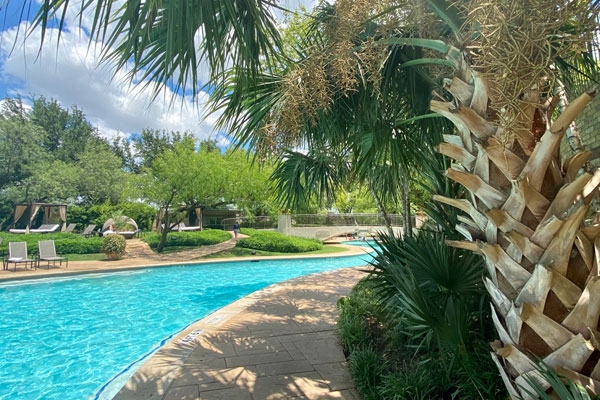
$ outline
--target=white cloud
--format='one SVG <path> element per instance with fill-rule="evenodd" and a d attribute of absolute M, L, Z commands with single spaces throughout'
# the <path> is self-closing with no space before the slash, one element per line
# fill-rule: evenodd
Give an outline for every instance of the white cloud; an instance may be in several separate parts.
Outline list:
<path fill-rule="evenodd" d="M 145 128 L 160 129 L 171 131 L 192 131 L 198 139 L 215 138 L 220 144 L 230 143 L 226 135 L 213 132 L 217 115 L 205 116 L 205 103 L 208 96 L 202 92 L 195 102 L 189 97 L 176 96 L 168 87 L 163 87 L 163 93 L 153 100 L 152 86 L 144 87 L 144 81 L 134 86 L 127 78 L 125 71 L 115 71 L 112 65 L 99 65 L 99 55 L 103 43 L 91 43 L 88 34 L 94 18 L 90 11 L 79 17 L 79 6 L 73 5 L 66 17 L 66 25 L 58 42 L 58 29 L 48 29 L 42 53 L 39 48 L 41 35 L 39 30 L 34 32 L 24 41 L 23 34 L 27 29 L 25 23 L 21 23 L 19 37 L 17 37 L 17 26 L 0 32 L 0 80 L 6 86 L 8 95 L 20 94 L 23 98 L 42 95 L 49 99 L 56 99 L 63 107 L 68 108 L 75 105 L 84 111 L 88 120 L 97 127 L 103 136 L 108 137 L 140 131 Z M 294 10 L 302 4 L 311 10 L 317 0 L 282 0 L 280 6 Z M 208 68 L 202 62 L 199 66 L 199 80 L 206 81 L 208 77 Z M 280 10 L 273 10 L 277 17 L 282 18 Z M 198 43 L 203 38 L 199 31 L 197 37 Z M 113 7 L 118 8 L 125 0 Z"/>
<path fill-rule="evenodd" d="M 91 123 L 98 127 L 102 136 L 111 137 L 118 133 L 140 132 L 144 128 L 161 129 L 177 131 L 192 131 L 199 139 L 208 139 L 213 133 L 215 117 L 203 120 L 202 116 L 207 95 L 202 92 L 195 103 L 189 98 L 176 95 L 167 87 L 163 87 L 163 92 L 152 101 L 153 89 L 152 85 L 144 87 L 145 82 L 135 85 L 130 84 L 125 71 L 115 71 L 111 65 L 98 65 L 101 44 L 89 46 L 89 38 L 84 31 L 72 26 L 63 32 L 59 43 L 56 29 L 49 30 L 41 53 L 39 53 L 40 31 L 35 31 L 23 43 L 22 34 L 25 28 L 23 23 L 21 29 L 21 37 L 17 38 L 15 27 L 3 32 L 0 44 L 0 55 L 2 62 L 0 77 L 8 88 L 18 87 L 11 94 L 20 94 L 25 97 L 42 95 L 49 99 L 56 99 L 65 109 L 75 105 L 82 109 Z M 90 21 L 84 18 L 83 29 Z M 11 46 L 18 40 L 14 50 Z"/>

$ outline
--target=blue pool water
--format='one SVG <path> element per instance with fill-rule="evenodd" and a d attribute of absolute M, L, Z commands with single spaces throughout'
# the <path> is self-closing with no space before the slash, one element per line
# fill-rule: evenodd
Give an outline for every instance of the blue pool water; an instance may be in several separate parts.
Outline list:
<path fill-rule="evenodd" d="M 0 283 L 0 399 L 90 399 L 96 396 L 110 398 L 110 391 L 103 387 L 115 376 L 120 374 L 131 364 L 158 347 L 162 341 L 212 312 L 250 293 L 277 282 L 312 273 L 365 264 L 370 257 L 366 254 L 361 256 L 309 259 L 228 262 L 154 268 L 123 272 Z"/>

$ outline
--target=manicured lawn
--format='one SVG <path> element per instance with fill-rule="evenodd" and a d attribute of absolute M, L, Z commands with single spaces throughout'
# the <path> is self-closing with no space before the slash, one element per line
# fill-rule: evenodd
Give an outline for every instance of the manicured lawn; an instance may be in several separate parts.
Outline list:
<path fill-rule="evenodd" d="M 68 254 L 62 255 L 69 259 L 69 261 L 93 261 L 106 260 L 107 256 L 105 254 L 99 253 L 93 253 L 89 254 Z"/>
<path fill-rule="evenodd" d="M 212 258 L 221 258 L 244 257 L 267 256 L 305 255 L 323 255 L 339 253 L 346 251 L 346 249 L 342 247 L 334 245 L 324 245 L 323 249 L 311 252 L 295 253 L 268 252 L 266 251 L 254 250 L 243 248 L 235 248 L 217 253 L 212 254 L 202 257 L 203 259 Z"/>

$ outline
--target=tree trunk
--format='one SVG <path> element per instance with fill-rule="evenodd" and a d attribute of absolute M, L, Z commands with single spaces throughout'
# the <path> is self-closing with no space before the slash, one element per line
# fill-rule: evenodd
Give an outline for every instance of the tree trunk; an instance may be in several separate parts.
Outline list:
<path fill-rule="evenodd" d="M 161 222 L 163 226 L 161 232 L 161 236 L 158 244 L 156 249 L 158 253 L 162 252 L 162 250 L 167 240 L 168 235 L 170 231 L 170 219 L 167 211 Z M 167 210 L 168 212 L 168 207 Z"/>
<path fill-rule="evenodd" d="M 382 214 L 385 222 L 386 227 L 390 235 L 395 236 L 394 232 L 391 219 L 383 203 L 376 190 L 374 190 L 371 186 L 370 189 L 373 196 L 379 210 Z"/>
<path fill-rule="evenodd" d="M 413 236 L 413 228 L 411 211 L 410 200 L 410 190 L 409 181 L 407 177 L 403 177 L 401 182 L 402 204 L 403 230 L 404 236 L 409 237 Z"/>
<path fill-rule="evenodd" d="M 459 137 L 446 137 L 439 150 L 459 162 L 447 170 L 447 176 L 466 187 L 472 193 L 468 201 L 436 197 L 441 201 L 464 211 L 461 223 L 468 228 L 467 240 L 450 242 L 455 246 L 472 250 L 483 255 L 488 271 L 485 283 L 493 302 L 492 315 L 500 340 L 493 344 L 492 354 L 513 399 L 531 397 L 521 388 L 528 387 L 526 378 L 532 378 L 550 387 L 537 372 L 535 365 L 540 358 L 560 374 L 580 383 L 592 393 L 600 393 L 600 354 L 597 349 L 600 311 L 600 278 L 597 271 L 600 258 L 600 221 L 587 219 L 591 201 L 596 194 L 600 179 L 600 172 L 577 174 L 591 155 L 581 150 L 561 164 L 559 150 L 561 140 L 571 123 L 593 96 L 594 92 L 585 93 L 571 103 L 555 120 L 551 121 L 553 109 L 544 107 L 539 93 L 531 92 L 523 95 L 525 99 L 517 125 L 510 127 L 514 133 L 507 138 L 505 126 L 492 118 L 500 113 L 489 108 L 487 82 L 477 73 L 472 71 L 460 52 L 455 49 L 448 53 L 457 67 L 458 76 L 446 82 L 446 88 L 455 98 L 453 102 L 432 101 L 431 109 L 445 116 L 454 123 Z"/>
<path fill-rule="evenodd" d="M 162 223 L 161 236 L 160 240 L 157 246 L 157 252 L 161 253 L 167 240 L 168 235 L 170 231 L 171 223 L 170 225 L 169 207 L 175 196 L 175 193 L 171 193 L 170 199 L 163 207 L 165 211 L 161 223 Z"/>

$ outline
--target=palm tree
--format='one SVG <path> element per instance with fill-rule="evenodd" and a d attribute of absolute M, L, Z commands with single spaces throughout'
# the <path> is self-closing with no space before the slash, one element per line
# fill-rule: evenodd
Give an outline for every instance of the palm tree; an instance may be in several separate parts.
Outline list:
<path fill-rule="evenodd" d="M 167 0 L 160 2 L 127 1 L 120 9 L 112 9 L 113 1 L 83 2 L 82 8 L 94 11 L 93 35 L 107 37 L 107 56 L 122 65 L 133 60 L 133 71 L 165 83 L 174 78 L 177 86 L 185 89 L 187 82 L 196 82 L 197 51 L 209 61 L 215 78 L 230 58 L 242 74 L 236 74 L 236 96 L 243 98 L 245 89 L 259 85 L 264 113 L 274 123 L 255 126 L 242 115 L 238 121 L 246 126 L 248 143 L 269 150 L 273 144 L 324 144 L 318 137 L 331 120 L 330 104 L 347 104 L 362 77 L 375 81 L 395 48 L 403 51 L 400 68 L 390 71 L 399 91 L 412 77 L 399 78 L 401 73 L 409 70 L 424 80 L 438 72 L 453 71 L 430 103 L 431 110 L 446 117 L 456 126 L 457 136 L 445 136 L 439 150 L 457 161 L 447 172 L 449 178 L 463 185 L 471 194 L 465 199 L 438 197 L 438 201 L 451 205 L 462 211 L 465 240 L 450 243 L 484 255 L 490 278 L 485 282 L 493 300 L 494 321 L 500 338 L 492 354 L 514 399 L 525 396 L 531 378 L 543 380 L 534 367 L 538 359 L 594 393 L 600 393 L 600 369 L 597 345 L 600 310 L 598 258 L 600 251 L 600 223 L 594 219 L 592 203 L 600 183 L 600 173 L 579 172 L 591 155 L 582 151 L 564 160 L 560 156 L 560 143 L 567 128 L 596 93 L 590 89 L 579 96 L 558 116 L 554 88 L 563 67 L 573 68 L 572 61 L 591 39 L 584 34 L 594 31 L 598 2 L 498 0 L 482 6 L 479 1 L 424 1 L 436 13 L 432 13 L 419 2 L 377 2 L 340 0 L 321 31 L 326 39 L 326 56 L 311 55 L 307 63 L 313 66 L 288 75 L 287 85 L 310 94 L 294 108 L 289 103 L 278 103 L 280 78 L 261 68 L 281 45 L 266 2 L 203 1 L 198 3 Z M 51 22 L 63 0 L 44 1 L 36 22 L 44 27 Z M 344 136 L 353 130 L 333 130 L 327 139 L 341 133 L 339 140 L 358 141 L 359 135 Z M 327 75 L 335 78 L 335 91 L 325 84 Z M 431 86 L 412 86 L 423 92 L 431 93 Z M 199 28 L 204 35 L 199 45 L 195 36 Z M 409 49 L 422 49 L 411 57 Z M 276 119 L 283 114 L 294 118 Z"/>
<path fill-rule="evenodd" d="M 374 63 L 387 66 L 392 50 L 417 46 L 429 51 L 401 59 L 401 68 L 427 63 L 452 68 L 452 74 L 428 106 L 455 124 L 458 135 L 445 137 L 438 150 L 457 161 L 446 173 L 448 177 L 466 188 L 471 196 L 461 199 L 436 196 L 436 200 L 457 208 L 463 213 L 460 225 L 455 228 L 467 239 L 448 243 L 478 253 L 485 258 L 489 276 L 484 282 L 493 300 L 493 316 L 500 340 L 494 344 L 493 357 L 513 398 L 526 397 L 532 377 L 544 381 L 535 366 L 539 358 L 563 375 L 586 386 L 592 392 L 598 392 L 599 365 L 595 349 L 600 311 L 597 283 L 596 247 L 600 245 L 600 223 L 593 219 L 591 204 L 600 183 L 600 173 L 578 173 L 590 157 L 590 152 L 580 152 L 564 161 L 559 154 L 561 140 L 569 125 L 593 96 L 593 91 L 585 92 L 558 115 L 555 87 L 563 73 L 574 69 L 581 48 L 577 44 L 591 39 L 583 34 L 593 31 L 597 11 L 594 5 L 567 3 L 548 8 L 547 2 L 527 2 L 527 9 L 514 2 L 498 2 L 488 9 L 467 3 L 468 19 L 461 19 L 461 9 L 437 7 L 438 15 L 443 15 L 452 35 L 442 36 L 443 40 L 420 39 L 418 29 L 413 27 L 408 37 L 400 27 L 407 15 L 420 14 L 423 25 L 440 23 L 420 9 L 385 15 L 387 26 L 394 25 L 392 32 L 376 31 L 370 37 L 380 37 L 369 47 L 366 38 L 374 25 L 357 23 L 372 18 L 373 9 L 363 3 L 338 1 L 335 12 L 323 30 L 330 33 L 321 52 L 313 53 L 301 61 L 307 66 L 293 74 L 289 87 L 268 110 L 276 122 L 263 131 L 246 132 L 239 136 L 259 145 L 262 140 L 278 141 L 284 145 L 307 142 L 309 150 L 337 138 L 360 148 L 360 137 L 369 130 L 356 130 L 357 117 L 366 103 L 350 104 L 353 96 L 368 93 L 361 84 L 373 78 L 362 72 Z M 385 66 L 383 82 L 408 82 L 394 70 L 387 76 Z M 367 152 L 355 152 L 369 166 L 382 152 L 375 152 L 375 158 L 366 158 Z M 333 92 L 327 82 L 337 74 L 338 81 Z M 411 115 L 393 110 L 392 114 L 402 119 Z M 355 72 L 344 75 L 338 63 Z M 250 118 L 252 129 L 264 127 Z M 352 111 L 345 113 L 337 104 L 343 104 Z M 378 48 L 377 55 L 370 60 L 372 48 Z M 442 55 L 442 59 L 432 59 L 435 52 Z M 244 113 L 243 119 L 255 115 Z M 338 129 L 344 123 L 348 129 Z M 402 89 L 396 86 L 395 95 Z"/>
<path fill-rule="evenodd" d="M 219 125 L 236 137 L 238 145 L 255 147 L 260 155 L 279 154 L 279 165 L 274 176 L 281 199 L 289 209 L 301 206 L 312 194 L 322 204 L 332 203 L 344 182 L 353 181 L 365 185 L 372 194 L 380 212 L 386 217 L 385 203 L 402 204 L 405 232 L 410 235 L 412 231 L 409 195 L 409 176 L 422 154 L 414 149 L 426 150 L 440 141 L 443 133 L 451 133 L 450 125 L 438 115 L 421 116 L 427 111 L 434 83 L 428 76 L 402 66 L 404 60 L 421 56 L 422 50 L 406 47 L 389 47 L 378 59 L 384 66 L 384 74 L 394 74 L 395 79 L 375 80 L 370 72 L 356 69 L 357 77 L 353 78 L 329 67 L 331 60 L 326 55 L 330 49 L 329 38 L 322 28 L 334 16 L 335 8 L 326 5 L 308 19 L 306 31 L 296 42 L 288 42 L 273 64 L 267 64 L 264 72 L 257 73 L 237 67 L 227 71 L 226 79 L 217 83 L 213 95 L 213 111 L 220 111 Z M 374 31 L 360 36 L 354 40 L 356 46 L 370 45 Z M 340 78 L 356 82 L 352 87 L 340 85 Z M 307 149 L 303 153 L 293 148 Z"/>
<path fill-rule="evenodd" d="M 434 40 L 380 33 L 380 43 L 397 46 L 416 45 L 441 54 L 453 67 L 453 73 L 438 92 L 439 98 L 431 101 L 430 108 L 454 123 L 458 135 L 445 137 L 438 150 L 457 161 L 446 173 L 448 177 L 464 186 L 471 194 L 464 199 L 437 196 L 437 200 L 457 208 L 463 213 L 462 225 L 456 227 L 466 238 L 462 241 L 448 241 L 451 245 L 484 255 L 489 276 L 484 280 L 493 302 L 493 318 L 500 340 L 494 344 L 493 358 L 497 364 L 512 398 L 527 397 L 531 380 L 536 379 L 549 388 L 535 366 L 539 358 L 562 375 L 585 386 L 592 393 L 600 392 L 600 378 L 596 344 L 600 311 L 597 253 L 600 249 L 600 222 L 595 219 L 591 205 L 600 183 L 600 173 L 579 172 L 590 157 L 590 152 L 579 152 L 565 160 L 560 157 L 560 143 L 568 127 L 593 96 L 594 90 L 584 92 L 561 113 L 556 109 L 559 99 L 554 89 L 563 67 L 574 68 L 572 61 L 581 53 L 581 43 L 591 39 L 584 32 L 594 32 L 597 10 L 595 4 L 567 2 L 563 3 L 499 1 L 484 7 L 466 1 L 464 10 L 442 7 L 436 9 L 452 29 L 453 35 Z M 374 14 L 371 8 L 360 9 L 340 0 L 334 24 L 345 26 L 347 21 L 365 20 Z M 410 11 L 403 9 L 395 18 L 388 13 L 384 22 L 398 30 Z M 339 46 L 368 29 L 368 25 L 360 25 L 344 38 L 338 38 Z M 419 23 L 427 26 L 428 18 L 423 8 L 411 11 L 422 16 Z M 406 60 L 413 63 L 432 60 Z M 352 42 L 351 49 L 361 52 Z"/>

